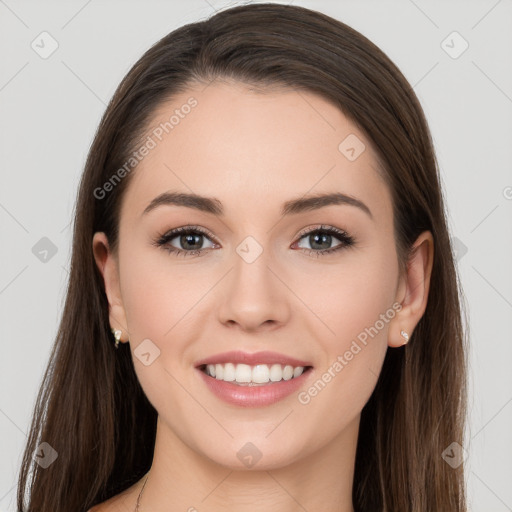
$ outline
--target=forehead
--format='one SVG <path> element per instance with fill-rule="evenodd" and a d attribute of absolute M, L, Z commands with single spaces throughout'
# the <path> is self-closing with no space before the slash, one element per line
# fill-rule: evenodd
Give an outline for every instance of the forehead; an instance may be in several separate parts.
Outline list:
<path fill-rule="evenodd" d="M 215 82 L 207 86 L 197 84 L 160 105 L 150 120 L 145 138 L 153 146 L 136 167 L 122 205 L 129 203 L 128 215 L 140 215 L 150 201 L 162 192 L 179 191 L 218 197 L 225 205 L 226 214 L 239 214 L 242 207 L 253 213 L 263 206 L 280 208 L 285 200 L 306 194 L 335 191 L 355 196 L 367 203 L 371 203 L 377 214 L 383 215 L 391 211 L 390 195 L 379 172 L 377 158 L 370 142 L 362 131 L 343 114 L 341 110 L 325 99 L 313 93 L 288 89 L 256 91 L 244 84 Z"/>

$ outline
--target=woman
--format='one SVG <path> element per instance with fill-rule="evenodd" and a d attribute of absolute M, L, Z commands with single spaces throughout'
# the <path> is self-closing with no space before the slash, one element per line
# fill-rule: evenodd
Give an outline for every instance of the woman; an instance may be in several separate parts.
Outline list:
<path fill-rule="evenodd" d="M 178 28 L 149 49 L 123 80 L 104 114 L 88 157 L 77 201 L 69 289 L 58 335 L 38 401 L 19 479 L 18 509 L 30 511 L 144 511 L 185 510 L 466 511 L 462 451 L 466 408 L 466 356 L 458 287 L 433 144 L 421 106 L 407 81 L 386 55 L 360 33 L 321 13 L 295 6 L 258 4 L 229 8 L 205 21 Z M 45 464 L 33 463 L 33 452 L 54 454 Z"/>

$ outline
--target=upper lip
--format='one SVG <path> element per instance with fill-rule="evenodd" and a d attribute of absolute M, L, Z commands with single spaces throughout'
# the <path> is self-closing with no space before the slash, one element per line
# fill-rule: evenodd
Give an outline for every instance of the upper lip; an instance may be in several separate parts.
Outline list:
<path fill-rule="evenodd" d="M 253 365 L 260 364 L 273 364 L 290 365 L 294 367 L 300 367 L 313 366 L 309 362 L 297 359 L 280 353 L 269 351 L 262 351 L 253 353 L 249 353 L 241 351 L 230 351 L 227 352 L 216 354 L 201 360 L 195 363 L 196 368 L 197 367 L 210 364 L 221 364 L 228 363 Z"/>

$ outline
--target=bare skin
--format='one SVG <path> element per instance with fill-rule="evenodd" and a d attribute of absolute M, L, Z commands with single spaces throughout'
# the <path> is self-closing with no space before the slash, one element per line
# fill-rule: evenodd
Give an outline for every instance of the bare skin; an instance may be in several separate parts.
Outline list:
<path fill-rule="evenodd" d="M 316 510 L 327 512 L 353 512 L 352 489 L 360 415 L 374 388 L 387 350 L 404 344 L 402 329 L 411 336 L 425 310 L 433 257 L 433 236 L 423 232 L 414 244 L 418 248 L 404 275 L 400 275 L 395 245 L 391 196 L 377 169 L 377 157 L 365 135 L 334 106 L 315 94 L 286 90 L 257 93 L 240 84 L 215 82 L 207 87 L 199 84 L 157 109 L 151 128 L 168 119 L 173 110 L 194 96 L 198 105 L 138 164 L 121 205 L 119 254 L 112 253 L 104 233 L 95 233 L 93 244 L 94 257 L 104 278 L 112 327 L 122 330 L 121 342 L 129 342 L 139 382 L 159 415 L 154 457 L 140 505 L 140 512 L 236 510 L 240 512 Z M 224 402 L 208 390 L 194 365 L 200 359 L 237 348 L 251 353 L 267 349 L 311 362 L 313 367 L 302 389 L 307 400 L 299 401 L 297 392 L 269 406 L 246 408 Z M 212 235 L 199 238 L 203 255 L 177 255 L 151 243 L 161 235 L 186 224 L 202 227 Z M 145 207 L 157 196 L 169 190 L 218 198 L 224 207 L 224 217 L 182 206 L 161 205 L 144 214 Z M 350 204 L 337 204 L 286 216 L 281 215 L 283 202 L 313 194 L 339 192 L 360 200 L 371 212 Z M 333 234 L 328 248 L 343 247 L 323 256 L 303 231 L 333 226 L 353 237 L 353 245 L 346 245 Z M 93 512 L 133 512 L 145 477 L 129 489 L 98 507 Z M 376 323 L 384 313 L 391 317 L 339 371 L 332 370 L 335 361 L 352 348 L 357 336 Z M 337 147 L 351 133 L 365 143 L 366 149 L 352 162 Z M 161 351 L 159 357 L 146 367 L 132 352 L 147 338 Z M 250 235 L 264 251 L 249 264 L 235 249 Z M 245 467 L 236 455 L 248 441 L 257 447 L 262 457 L 252 468 Z M 317 394 L 307 392 L 327 372 L 332 376 Z M 187 251 L 177 234 L 166 246 Z"/>

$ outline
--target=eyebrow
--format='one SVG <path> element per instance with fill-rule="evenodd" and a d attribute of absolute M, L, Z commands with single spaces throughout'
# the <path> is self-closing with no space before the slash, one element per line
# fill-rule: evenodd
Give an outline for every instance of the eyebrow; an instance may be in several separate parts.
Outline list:
<path fill-rule="evenodd" d="M 308 195 L 287 201 L 283 204 L 281 212 L 282 216 L 292 215 L 314 210 L 333 205 L 346 205 L 355 207 L 365 212 L 373 220 L 373 216 L 369 208 L 365 203 L 354 197 L 341 193 L 328 193 L 324 194 Z M 171 205 L 185 207 L 194 209 L 221 217 L 225 214 L 221 200 L 214 197 L 208 197 L 190 193 L 168 191 L 159 195 L 152 200 L 145 209 L 142 215 L 144 215 L 158 207 L 164 205 Z"/>

